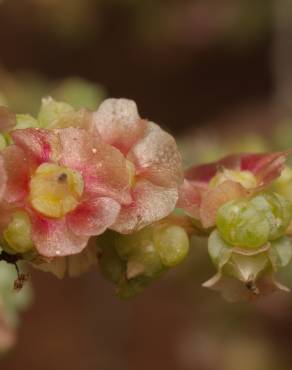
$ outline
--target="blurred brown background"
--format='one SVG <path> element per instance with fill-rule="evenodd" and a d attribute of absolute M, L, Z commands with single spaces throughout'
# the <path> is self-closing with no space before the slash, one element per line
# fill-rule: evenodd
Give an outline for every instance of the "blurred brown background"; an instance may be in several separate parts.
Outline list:
<path fill-rule="evenodd" d="M 268 131 L 281 117 L 290 114 L 286 104 L 290 95 L 289 70 L 290 17 L 292 6 L 287 0 L 65 0 L 0 0 L 0 87 L 24 71 L 47 81 L 63 79 L 72 76 L 79 76 L 102 85 L 109 96 L 132 98 L 138 103 L 141 115 L 161 124 L 176 135 L 207 129 L 222 132 L 249 130 Z M 147 289 L 144 294 L 130 302 L 121 302 L 115 297 L 112 286 L 104 281 L 98 271 L 93 271 L 79 279 L 59 281 L 48 274 L 33 272 L 32 279 L 35 291 L 34 305 L 23 316 L 17 346 L 0 361 L 0 370 L 149 370 L 242 370 L 284 370 L 291 369 L 292 301 L 290 296 L 276 296 L 254 305 L 229 305 L 218 296 L 201 288 L 201 283 L 213 273 L 203 242 L 195 243 L 190 259 L 163 279 Z M 30 84 L 23 88 L 29 92 Z M 195 140 L 190 147 L 195 150 Z"/>

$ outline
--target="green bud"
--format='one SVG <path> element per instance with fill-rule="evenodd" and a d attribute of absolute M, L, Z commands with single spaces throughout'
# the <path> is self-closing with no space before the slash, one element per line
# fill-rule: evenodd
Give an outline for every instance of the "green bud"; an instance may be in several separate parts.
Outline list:
<path fill-rule="evenodd" d="M 235 246 L 250 249 L 259 248 L 267 242 L 269 238 L 270 228 L 270 224 L 265 214 L 248 200 L 233 200 L 221 206 L 217 212 L 216 223 L 220 234 L 224 240 L 232 246 Z"/>
<path fill-rule="evenodd" d="M 58 100 L 64 101 L 70 104 L 76 109 L 85 108 L 89 109 L 96 110 L 100 103 L 104 100 L 105 96 L 105 92 L 101 86 L 79 78 L 71 78 L 63 81 L 60 85 L 55 91 L 52 95 Z"/>
<path fill-rule="evenodd" d="M 252 199 L 251 202 L 257 209 L 263 212 L 269 223 L 270 230 L 269 235 L 269 240 L 274 240 L 282 236 L 285 232 L 291 220 L 292 212 L 292 206 L 290 202 L 282 196 L 276 193 L 264 193 L 257 196 Z"/>
<path fill-rule="evenodd" d="M 188 253 L 189 249 L 189 240 L 188 236 L 186 232 L 182 227 L 174 225 L 167 225 L 169 226 L 158 227 L 154 232 L 154 240 L 155 246 L 160 256 L 162 262 L 164 266 L 171 267 L 175 266 L 183 261 L 186 257 Z"/>
<path fill-rule="evenodd" d="M 34 128 L 38 127 L 38 122 L 35 118 L 28 114 L 17 114 L 16 117 L 16 121 L 17 123 L 15 128 L 18 129 Z"/>
<path fill-rule="evenodd" d="M 33 243 L 31 237 L 31 223 L 29 218 L 26 213 L 21 211 L 16 211 L 13 215 L 11 220 L 7 227 L 3 232 L 3 236 L 4 240 L 8 245 L 9 250 L 11 250 L 15 253 L 25 253 L 31 251 L 33 248 Z"/>
<path fill-rule="evenodd" d="M 159 254 L 156 249 L 153 239 L 153 227 L 148 227 L 130 235 L 126 235 L 116 234 L 115 244 L 117 253 L 123 260 L 128 262 L 127 275 L 131 277 L 135 276 L 133 269 L 142 273 L 143 270 L 143 276 L 152 277 L 156 277 L 163 271 L 163 267 L 161 259 Z M 144 268 L 140 267 L 143 266 Z"/>
<path fill-rule="evenodd" d="M 40 110 L 38 114 L 38 119 L 39 125 L 40 127 L 45 128 L 50 127 L 53 123 L 61 118 L 66 114 L 73 111 L 73 107 L 67 103 L 59 102 L 56 101 L 50 97 L 49 97 L 42 99 L 42 104 Z"/>

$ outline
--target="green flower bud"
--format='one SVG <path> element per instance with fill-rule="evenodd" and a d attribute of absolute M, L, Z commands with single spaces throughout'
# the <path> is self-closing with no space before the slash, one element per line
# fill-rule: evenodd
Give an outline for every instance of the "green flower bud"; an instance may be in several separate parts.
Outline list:
<path fill-rule="evenodd" d="M 15 129 L 20 129 L 33 128 L 37 128 L 38 126 L 38 122 L 35 118 L 28 114 L 17 114 L 16 117 L 16 121 L 17 123 Z"/>
<path fill-rule="evenodd" d="M 145 276 L 153 278 L 157 276 L 162 272 L 164 268 L 159 254 L 156 249 L 153 238 L 153 231 L 152 227 L 148 227 L 140 231 L 130 235 L 124 235 L 116 234 L 116 242 L 115 244 L 117 252 L 122 259 L 128 262 L 127 275 L 129 279 L 135 276 L 135 272 L 139 272 Z"/>
<path fill-rule="evenodd" d="M 257 209 L 263 212 L 269 223 L 270 230 L 269 235 L 269 240 L 274 240 L 282 236 L 285 232 L 291 220 L 292 212 L 292 206 L 290 202 L 282 196 L 276 193 L 264 193 L 252 198 L 251 202 Z"/>
<path fill-rule="evenodd" d="M 28 252 L 32 250 L 34 246 L 31 237 L 31 223 L 29 218 L 26 213 L 21 211 L 16 211 L 13 215 L 11 220 L 7 227 L 3 232 L 3 237 L 8 246 L 9 250 L 15 253 L 24 253 Z"/>
<path fill-rule="evenodd" d="M 258 248 L 265 244 L 268 241 L 270 232 L 270 224 L 264 212 L 259 209 L 248 200 L 235 200 L 227 203 L 220 207 L 217 212 L 216 223 L 220 234 L 224 240 L 232 246 L 235 246 L 250 249 Z"/>
<path fill-rule="evenodd" d="M 40 110 L 38 114 L 38 118 L 39 126 L 43 128 L 45 128 L 49 127 L 56 121 L 66 114 L 73 111 L 73 107 L 67 103 L 59 102 L 56 101 L 50 97 L 49 97 L 42 99 L 42 104 Z"/>
<path fill-rule="evenodd" d="M 64 80 L 52 95 L 58 100 L 63 101 L 70 104 L 76 109 L 86 108 L 89 109 L 96 110 L 100 103 L 104 100 L 105 96 L 105 92 L 101 86 L 79 78 L 69 78 L 71 79 Z"/>
<path fill-rule="evenodd" d="M 188 253 L 189 249 L 189 240 L 188 236 L 186 232 L 182 227 L 174 225 L 167 225 L 169 226 L 158 227 L 154 232 L 154 240 L 155 246 L 160 256 L 162 262 L 164 266 L 171 267 L 175 266 L 183 261 L 186 257 Z"/>

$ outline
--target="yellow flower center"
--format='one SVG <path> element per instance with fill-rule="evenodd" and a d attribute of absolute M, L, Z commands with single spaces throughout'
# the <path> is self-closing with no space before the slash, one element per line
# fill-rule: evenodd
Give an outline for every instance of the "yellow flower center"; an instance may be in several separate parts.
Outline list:
<path fill-rule="evenodd" d="M 46 163 L 39 166 L 36 171 L 30 182 L 30 202 L 34 209 L 46 216 L 54 218 L 60 218 L 75 209 L 83 192 L 84 186 L 83 180 L 80 173 L 71 169 L 51 163 Z"/>
<path fill-rule="evenodd" d="M 218 172 L 212 179 L 209 184 L 210 187 L 213 188 L 217 186 L 226 181 L 233 181 L 241 184 L 244 188 L 249 189 L 253 188 L 257 186 L 257 180 L 255 176 L 250 171 L 230 170 L 223 168 L 222 170 L 218 171 Z"/>

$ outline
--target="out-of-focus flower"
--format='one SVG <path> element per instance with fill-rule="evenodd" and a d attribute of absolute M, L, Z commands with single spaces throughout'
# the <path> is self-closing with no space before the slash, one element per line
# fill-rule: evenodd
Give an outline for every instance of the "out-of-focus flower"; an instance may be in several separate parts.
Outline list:
<path fill-rule="evenodd" d="M 285 161 L 289 151 L 283 152 L 253 154 L 233 155 L 227 157 L 217 162 L 193 167 L 186 171 L 184 182 L 180 190 L 180 198 L 178 202 L 178 207 L 183 209 L 196 220 L 200 221 L 205 229 L 214 226 L 217 210 L 223 204 L 231 200 L 247 198 L 264 189 L 274 180 L 279 177 L 284 167 Z"/>
<path fill-rule="evenodd" d="M 133 101 L 122 99 L 107 99 L 93 116 L 95 126 L 104 141 L 120 150 L 127 162 L 128 172 L 131 179 L 131 204 L 123 205 L 117 221 L 112 228 L 121 233 L 129 233 L 142 228 L 168 215 L 174 208 L 178 198 L 178 188 L 182 180 L 182 171 L 181 158 L 174 138 L 154 123 L 141 119 L 138 113 L 136 105 Z"/>
<path fill-rule="evenodd" d="M 14 130 L 11 134 L 14 143 L 2 151 L 5 171 L 7 178 L 5 187 L 4 200 L 1 205 L 1 227 L 6 248 L 18 253 L 29 253 L 35 247 L 39 254 L 48 257 L 64 256 L 79 253 L 85 248 L 91 235 L 99 235 L 114 223 L 120 210 L 121 204 L 128 204 L 131 200 L 129 192 L 129 177 L 126 167 L 126 161 L 119 151 L 102 141 L 97 135 L 93 135 L 85 130 L 71 127 L 57 130 L 34 129 Z"/>

